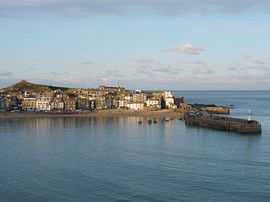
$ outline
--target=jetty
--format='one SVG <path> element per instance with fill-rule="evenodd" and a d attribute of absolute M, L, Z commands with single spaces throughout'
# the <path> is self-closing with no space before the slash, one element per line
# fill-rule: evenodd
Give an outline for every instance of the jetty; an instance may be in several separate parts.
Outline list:
<path fill-rule="evenodd" d="M 214 116 L 211 114 L 206 114 L 199 112 L 193 113 L 195 112 L 187 112 L 184 117 L 186 126 L 187 125 L 195 126 L 214 129 L 232 132 L 234 132 L 246 134 L 261 134 L 262 130 L 261 124 L 257 121 L 251 119 L 251 115 L 249 115 L 248 119 L 244 119 L 228 117 L 220 116 Z"/>

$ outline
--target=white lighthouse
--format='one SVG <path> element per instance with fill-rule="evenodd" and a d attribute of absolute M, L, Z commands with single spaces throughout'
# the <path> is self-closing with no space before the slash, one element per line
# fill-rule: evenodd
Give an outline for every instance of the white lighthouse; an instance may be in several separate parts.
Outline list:
<path fill-rule="evenodd" d="M 252 116 L 251 109 L 249 109 L 248 114 L 248 123 L 252 122 Z"/>

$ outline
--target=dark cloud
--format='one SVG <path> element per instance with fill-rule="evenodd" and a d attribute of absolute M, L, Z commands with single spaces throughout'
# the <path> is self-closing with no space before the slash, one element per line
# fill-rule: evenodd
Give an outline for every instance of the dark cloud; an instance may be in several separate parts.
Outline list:
<path fill-rule="evenodd" d="M 38 11 L 52 12 L 66 14 L 72 16 L 81 15 L 79 16 L 100 15 L 120 15 L 129 13 L 133 13 L 137 14 L 141 11 L 147 13 L 170 15 L 180 15 L 192 13 L 199 13 L 203 14 L 210 13 L 236 13 L 253 10 L 269 12 L 270 8 L 270 0 L 112 0 L 42 0 L 14 0 L 10 1 L 0 1 L 1 16 L 11 16 L 11 13 L 15 14 L 19 11 L 23 11 L 28 12 L 32 10 Z"/>

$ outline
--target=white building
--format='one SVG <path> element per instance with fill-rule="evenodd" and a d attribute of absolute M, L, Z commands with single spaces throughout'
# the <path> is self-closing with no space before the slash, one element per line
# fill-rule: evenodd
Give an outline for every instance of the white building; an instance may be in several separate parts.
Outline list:
<path fill-rule="evenodd" d="M 146 101 L 146 97 L 147 97 L 145 93 L 137 93 L 133 94 L 132 100 L 134 101 L 132 102 L 145 102 Z"/>
<path fill-rule="evenodd" d="M 127 106 L 129 109 L 137 110 L 141 110 L 144 109 L 144 103 L 142 102 L 134 102 L 132 103 L 128 103 Z"/>
<path fill-rule="evenodd" d="M 125 95 L 124 100 L 128 100 L 126 101 L 130 102 L 132 98 L 131 96 L 126 96 Z"/>
<path fill-rule="evenodd" d="M 177 109 L 177 105 L 173 103 L 170 103 L 168 106 L 168 108 L 173 109 Z"/>
<path fill-rule="evenodd" d="M 164 94 L 164 98 L 166 107 L 171 108 L 171 107 L 174 103 L 174 99 L 172 93 L 169 91 L 165 91 Z"/>
<path fill-rule="evenodd" d="M 128 101 L 126 100 L 119 100 L 118 105 L 119 108 L 122 108 L 127 107 Z"/>
<path fill-rule="evenodd" d="M 160 99 L 154 98 L 150 98 L 152 99 L 148 99 L 146 102 L 147 107 L 154 107 L 161 108 L 161 103 Z"/>
<path fill-rule="evenodd" d="M 36 109 L 40 111 L 50 111 L 51 109 L 51 104 L 50 106 L 51 101 L 51 98 L 43 97 L 42 98 L 38 98 L 36 102 Z"/>
<path fill-rule="evenodd" d="M 131 102 L 132 98 L 131 96 L 124 96 L 126 97 L 122 97 L 118 102 L 118 107 L 120 108 L 127 107 L 127 104 Z"/>
<path fill-rule="evenodd" d="M 164 94 L 164 98 L 172 98 L 173 96 L 171 92 L 169 91 L 165 91 Z"/>
<path fill-rule="evenodd" d="M 170 97 L 164 99 L 165 101 L 165 105 L 168 107 L 173 104 L 174 104 L 174 98 L 168 98 Z"/>

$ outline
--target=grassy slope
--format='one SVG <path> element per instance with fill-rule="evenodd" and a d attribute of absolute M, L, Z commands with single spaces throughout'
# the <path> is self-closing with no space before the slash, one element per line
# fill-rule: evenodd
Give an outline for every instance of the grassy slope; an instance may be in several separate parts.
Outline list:
<path fill-rule="evenodd" d="M 28 82 L 22 81 L 20 82 L 5 88 L 3 89 L 8 90 L 25 91 L 32 91 L 39 92 L 49 90 L 56 90 L 58 89 L 63 90 L 67 90 L 70 88 L 61 87 L 51 86 L 40 84 L 36 84 Z"/>

